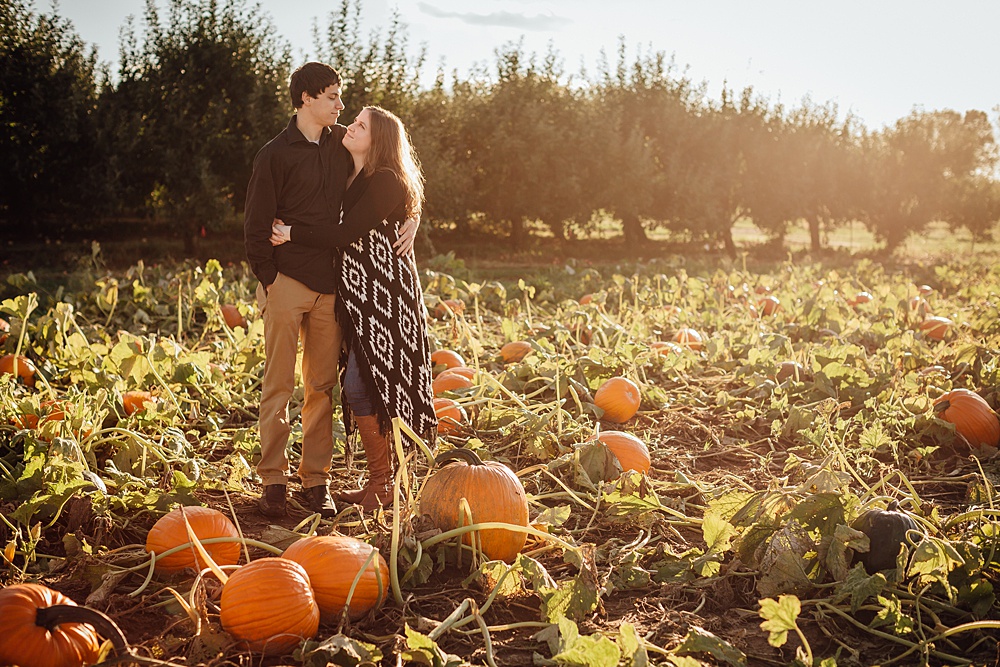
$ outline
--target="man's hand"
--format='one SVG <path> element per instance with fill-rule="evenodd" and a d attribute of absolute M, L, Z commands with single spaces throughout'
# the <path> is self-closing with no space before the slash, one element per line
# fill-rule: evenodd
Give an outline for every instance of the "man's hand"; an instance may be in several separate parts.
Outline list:
<path fill-rule="evenodd" d="M 281 219 L 274 219 L 272 225 L 272 233 L 270 240 L 272 246 L 277 246 L 290 241 L 290 226 L 282 224 Z"/>
<path fill-rule="evenodd" d="M 407 219 L 400 228 L 398 239 L 394 242 L 393 247 L 396 248 L 397 255 L 402 256 L 412 253 L 416 234 L 420 223 L 420 216 Z"/>

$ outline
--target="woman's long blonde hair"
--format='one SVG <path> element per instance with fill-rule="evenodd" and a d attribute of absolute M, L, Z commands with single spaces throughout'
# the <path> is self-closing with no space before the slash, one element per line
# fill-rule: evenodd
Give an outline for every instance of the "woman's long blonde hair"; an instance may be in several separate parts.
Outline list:
<path fill-rule="evenodd" d="M 398 175 L 405 191 L 405 208 L 408 217 L 418 216 L 421 212 L 424 194 L 423 185 L 423 177 L 418 159 L 414 151 L 407 132 L 401 120 L 392 112 L 376 106 L 366 106 L 370 113 L 370 123 L 371 141 L 363 170 L 367 177 L 379 169 L 388 169 Z"/>

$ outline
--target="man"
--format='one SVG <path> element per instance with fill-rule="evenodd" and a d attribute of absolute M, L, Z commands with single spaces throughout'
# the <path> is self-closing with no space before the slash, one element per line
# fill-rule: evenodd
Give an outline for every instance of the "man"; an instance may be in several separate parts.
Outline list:
<path fill-rule="evenodd" d="M 286 128 L 257 153 L 249 186 L 245 214 L 245 245 L 250 266 L 258 280 L 257 299 L 263 315 L 266 356 L 259 415 L 261 458 L 257 467 L 264 489 L 258 505 L 263 514 L 274 517 L 284 516 L 288 478 L 287 446 L 290 429 L 287 406 L 295 387 L 295 364 L 300 332 L 303 348 L 302 455 L 298 471 L 308 507 L 328 518 L 337 513 L 328 489 L 333 448 L 332 419 L 332 388 L 338 384 L 337 364 L 342 336 L 335 318 L 334 301 L 339 270 L 338 259 L 328 250 L 293 244 L 273 247 L 269 241 L 273 219 L 279 218 L 294 226 L 313 227 L 338 224 L 345 184 L 351 168 L 349 155 L 340 142 L 347 128 L 336 124 L 343 108 L 340 76 L 333 67 L 312 61 L 294 71 L 288 88 L 295 111 Z"/>
<path fill-rule="evenodd" d="M 284 516 L 289 465 L 285 451 L 290 431 L 287 405 L 294 389 L 295 362 L 300 332 L 303 346 L 302 374 L 305 388 L 302 412 L 302 456 L 298 470 L 308 507 L 328 519 L 337 513 L 328 489 L 333 448 L 332 421 L 332 388 L 338 384 L 338 361 L 342 337 L 335 318 L 334 302 L 339 272 L 340 253 L 294 244 L 271 246 L 271 224 L 278 218 L 290 225 L 310 227 L 338 224 L 346 181 L 354 165 L 341 141 L 347 129 L 335 123 L 343 109 L 341 79 L 334 67 L 312 61 L 298 68 L 290 79 L 289 92 L 296 111 L 283 131 L 264 146 L 256 156 L 245 207 L 245 245 L 250 267 L 260 282 L 256 294 L 265 324 L 265 365 L 259 414 L 261 459 L 257 467 L 264 488 L 258 507 L 266 516 Z M 411 252 L 420 220 L 407 220 L 395 245 L 399 255 Z"/>

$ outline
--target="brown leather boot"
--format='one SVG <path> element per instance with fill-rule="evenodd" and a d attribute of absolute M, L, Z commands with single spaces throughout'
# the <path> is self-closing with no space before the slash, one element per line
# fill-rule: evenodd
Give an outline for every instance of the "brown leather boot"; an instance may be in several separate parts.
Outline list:
<path fill-rule="evenodd" d="M 369 474 L 368 481 L 363 489 L 339 493 L 337 499 L 342 502 L 361 505 L 364 511 L 372 513 L 379 505 L 388 506 L 392 504 L 393 486 L 389 439 L 380 432 L 376 415 L 355 417 L 362 444 L 365 450 Z"/>

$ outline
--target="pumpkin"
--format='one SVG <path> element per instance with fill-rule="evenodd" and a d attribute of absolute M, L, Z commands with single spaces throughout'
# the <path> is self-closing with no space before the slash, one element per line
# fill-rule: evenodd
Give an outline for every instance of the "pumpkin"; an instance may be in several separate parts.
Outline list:
<path fill-rule="evenodd" d="M 435 396 L 438 396 L 445 392 L 472 387 L 473 385 L 472 380 L 460 374 L 454 373 L 442 373 L 432 380 L 432 390 Z"/>
<path fill-rule="evenodd" d="M 459 367 L 447 368 L 438 375 L 453 374 L 451 373 L 461 375 L 471 380 L 475 377 L 476 370 L 465 366 L 457 366 Z"/>
<path fill-rule="evenodd" d="M 225 323 L 230 329 L 234 329 L 238 327 L 247 328 L 247 321 L 235 305 L 229 304 L 225 304 L 220 307 Z"/>
<path fill-rule="evenodd" d="M 500 348 L 500 355 L 504 363 L 520 362 L 532 349 L 531 342 L 520 340 L 507 343 Z"/>
<path fill-rule="evenodd" d="M 861 291 L 856 294 L 853 300 L 849 301 L 853 305 L 857 305 L 869 303 L 873 300 L 873 296 L 869 292 L 865 291 Z"/>
<path fill-rule="evenodd" d="M 702 336 L 694 329 L 690 328 L 680 328 L 674 336 L 674 342 L 694 350 L 701 350 L 703 346 Z"/>
<path fill-rule="evenodd" d="M 256 560 L 236 570 L 223 586 L 220 603 L 221 609 L 220 618 L 223 628 L 249 650 L 267 655 L 277 655 L 286 653 L 317 634 L 320 620 L 320 610 L 307 573 L 303 566 L 289 558 L 269 557 Z"/>
<path fill-rule="evenodd" d="M 34 429 L 38 426 L 39 422 L 50 421 L 63 421 L 65 418 L 65 409 L 56 401 L 51 399 L 40 402 L 38 414 L 27 412 L 19 416 L 15 416 L 11 421 L 20 428 Z M 73 406 L 66 406 L 71 409 Z"/>
<path fill-rule="evenodd" d="M 447 435 L 461 430 L 467 419 L 464 409 L 453 399 L 441 397 L 434 398 L 434 406 L 438 422 L 438 434 L 443 435 Z"/>
<path fill-rule="evenodd" d="M 456 351 L 445 349 L 440 349 L 434 351 L 431 355 L 432 364 L 438 373 L 445 369 L 463 366 L 467 366 L 464 360 Z M 438 369 L 439 366 L 444 368 Z"/>
<path fill-rule="evenodd" d="M 953 325 L 953 321 L 948 318 L 939 316 L 930 316 L 923 320 L 919 326 L 920 330 L 930 339 L 939 341 L 943 339 Z"/>
<path fill-rule="evenodd" d="M 910 310 L 915 311 L 920 311 L 922 308 L 924 313 L 926 313 L 929 311 L 929 304 L 923 297 L 919 296 L 920 295 L 911 297 L 908 303 Z"/>
<path fill-rule="evenodd" d="M 134 390 L 126 392 L 122 395 L 122 401 L 124 410 L 126 415 L 130 415 L 145 410 L 147 402 L 154 402 L 157 400 L 147 391 Z"/>
<path fill-rule="evenodd" d="M 635 415 L 641 402 L 641 394 L 638 386 L 630 379 L 618 376 L 605 381 L 598 389 L 594 396 L 594 403 L 604 411 L 603 419 L 617 423 L 622 423 L 627 421 Z"/>
<path fill-rule="evenodd" d="M 665 341 L 654 341 L 649 347 L 658 354 L 668 356 L 676 354 L 680 354 L 683 352 L 683 348 L 679 345 L 677 343 Z"/>
<path fill-rule="evenodd" d="M 593 300 L 593 294 L 588 293 L 580 297 L 578 301 L 579 305 L 585 305 L 590 304 Z"/>
<path fill-rule="evenodd" d="M 921 296 L 927 296 L 933 293 L 933 288 L 927 284 L 923 284 L 918 287 L 918 291 Z"/>
<path fill-rule="evenodd" d="M 217 510 L 207 507 L 191 506 L 172 510 L 157 521 L 148 533 L 145 547 L 146 551 L 161 554 L 173 548 L 190 542 L 184 520 L 185 515 L 199 541 L 219 537 L 239 538 L 239 534 L 235 526 L 227 516 Z M 168 574 L 178 572 L 186 568 L 204 569 L 207 565 L 192 546 L 156 560 L 155 568 Z M 238 541 L 207 544 L 202 545 L 218 565 L 235 565 L 240 561 L 241 546 Z"/>
<path fill-rule="evenodd" d="M 870 575 L 882 570 L 895 569 L 898 555 L 902 547 L 910 548 L 906 537 L 909 530 L 921 531 L 920 526 L 910 515 L 898 509 L 898 502 L 892 501 L 885 510 L 879 509 L 869 509 L 864 512 L 852 523 L 851 527 L 867 535 L 870 543 L 869 551 L 855 555 Z"/>
<path fill-rule="evenodd" d="M 38 584 L 27 583 L 14 585 L 0 589 L 0 664 L 24 667 L 80 667 L 94 663 L 98 659 L 102 642 L 95 628 L 112 641 L 118 653 L 128 652 L 128 647 L 122 632 L 113 621 L 100 612 L 76 605 L 74 601 L 60 593 Z"/>
<path fill-rule="evenodd" d="M 598 439 L 615 455 L 624 471 L 633 470 L 646 473 L 650 470 L 651 460 L 648 448 L 642 440 L 631 434 L 620 431 L 611 430 L 599 432 Z"/>
<path fill-rule="evenodd" d="M 427 479 L 419 500 L 420 512 L 429 516 L 434 525 L 444 532 L 460 526 L 460 500 L 465 497 L 472 514 L 472 522 L 479 523 L 497 521 L 523 526 L 528 526 L 528 506 L 525 490 L 520 480 L 507 466 L 495 461 L 483 462 L 471 449 L 457 448 L 437 456 L 436 465 L 443 465 Z M 524 545 L 528 534 L 506 529 L 489 529 L 478 532 L 483 553 L 490 559 L 512 562 Z M 472 532 L 463 536 L 463 543 L 472 545 Z M 467 519 L 461 524 L 467 525 Z"/>
<path fill-rule="evenodd" d="M 955 430 L 974 446 L 985 445 L 1000 446 L 1000 420 L 995 412 L 984 399 L 974 392 L 967 389 L 955 389 L 940 396 L 934 403 L 934 409 L 938 417 L 955 425 Z"/>
<path fill-rule="evenodd" d="M 755 288 L 755 292 L 759 295 L 768 294 L 772 291 L 771 287 L 759 284 Z"/>
<path fill-rule="evenodd" d="M 765 316 L 774 315 L 781 307 L 780 300 L 776 297 L 770 295 L 758 301 L 758 305 L 760 313 Z"/>
<path fill-rule="evenodd" d="M 456 315 L 464 312 L 465 308 L 465 302 L 459 299 L 448 299 L 437 303 L 434 314 L 437 319 L 445 319 L 452 316 L 452 312 Z"/>
<path fill-rule="evenodd" d="M 19 379 L 26 385 L 32 388 L 35 384 L 35 377 L 37 370 L 33 363 L 27 358 L 21 355 L 7 354 L 0 358 L 0 376 L 7 375 L 12 375 L 15 379 Z"/>
<path fill-rule="evenodd" d="M 282 557 L 299 563 L 306 571 L 320 611 L 321 622 L 332 623 L 338 621 L 347 603 L 347 598 L 355 578 L 365 565 L 372 553 L 377 552 L 360 577 L 351 598 L 349 615 L 352 620 L 358 620 L 370 611 L 381 606 L 387 595 L 390 583 L 388 566 L 383 557 L 370 544 L 349 536 L 330 535 L 307 537 L 296 541 L 286 549 Z"/>
<path fill-rule="evenodd" d="M 10 327 L 8 322 L 0 317 L 0 344 L 4 343 L 8 337 Z"/>

